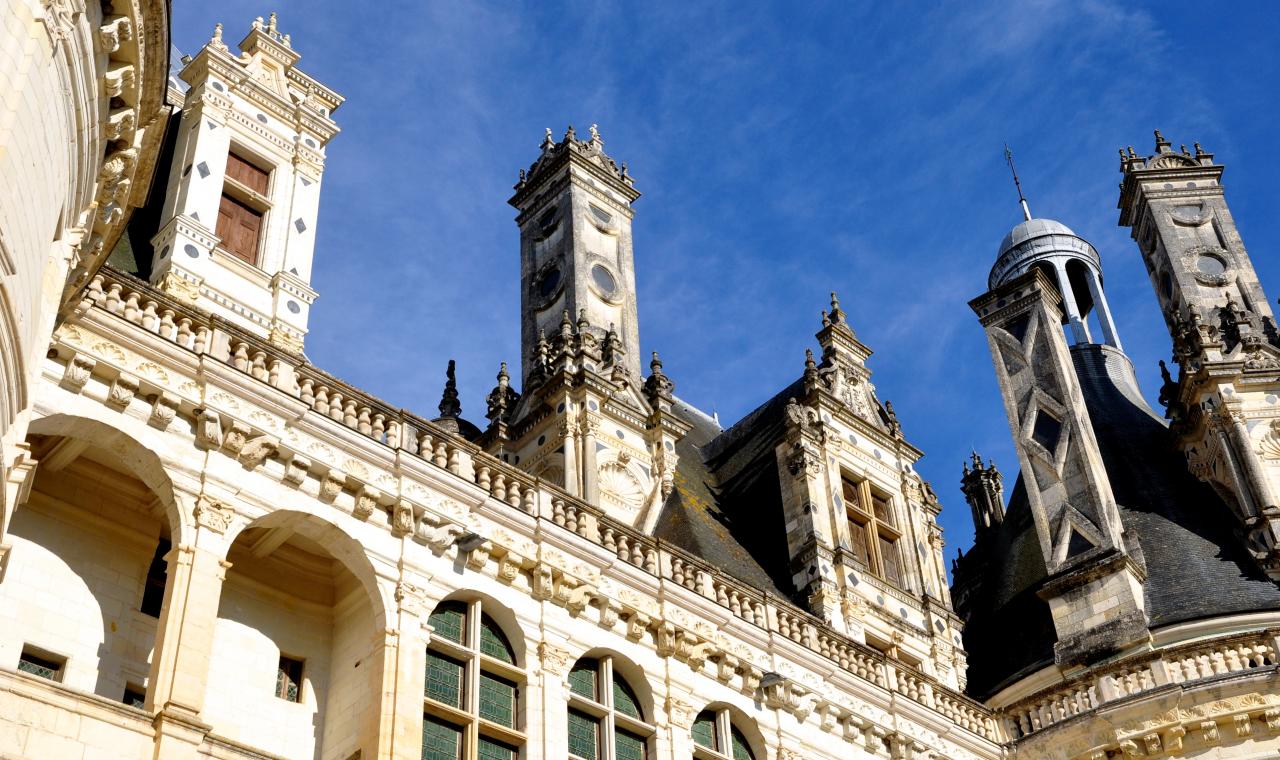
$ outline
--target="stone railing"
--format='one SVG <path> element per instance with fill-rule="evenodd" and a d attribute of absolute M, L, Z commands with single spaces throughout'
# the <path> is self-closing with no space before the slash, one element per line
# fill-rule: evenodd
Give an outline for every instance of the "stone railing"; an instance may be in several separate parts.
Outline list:
<path fill-rule="evenodd" d="M 130 276 L 106 268 L 94 277 L 84 293 L 81 310 L 100 308 L 176 344 L 221 362 L 302 401 L 314 412 L 389 447 L 407 452 L 474 484 L 497 501 L 551 523 L 601 547 L 627 563 L 716 602 L 738 618 L 832 659 L 844 670 L 879 687 L 938 710 L 956 724 L 991 741 L 999 741 L 995 718 L 985 706 L 953 691 L 930 676 L 829 628 L 821 619 L 775 595 L 766 594 L 726 574 L 697 557 L 612 520 L 599 509 L 504 462 L 425 419 L 394 408 L 225 321 L 197 311 Z"/>
<path fill-rule="evenodd" d="M 1042 692 L 1005 709 L 1006 731 L 1010 740 L 1020 739 L 1110 703 L 1171 685 L 1183 684 L 1275 665 L 1280 647 L 1280 629 L 1229 637 L 1210 642 L 1170 648 L 1119 663 L 1100 673 L 1094 673 Z"/>

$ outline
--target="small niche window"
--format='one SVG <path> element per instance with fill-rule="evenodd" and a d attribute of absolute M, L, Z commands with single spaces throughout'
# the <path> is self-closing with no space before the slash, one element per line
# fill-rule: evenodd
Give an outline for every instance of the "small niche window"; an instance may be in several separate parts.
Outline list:
<path fill-rule="evenodd" d="M 25 645 L 20 655 L 18 666 L 18 670 L 35 676 L 53 681 L 60 682 L 64 674 L 66 659 L 56 655 Z"/>
<path fill-rule="evenodd" d="M 264 216 L 270 207 L 268 193 L 270 173 L 231 151 L 228 156 L 223 193 L 220 202 L 216 233 L 222 240 L 221 246 L 229 253 L 252 265 L 258 265 Z"/>
<path fill-rule="evenodd" d="M 159 617 L 162 605 L 167 579 L 167 561 L 165 557 L 172 547 L 168 538 L 160 538 L 156 550 L 148 569 L 140 609 L 142 613 L 152 617 Z"/>
<path fill-rule="evenodd" d="M 123 704 L 143 710 L 145 703 L 145 688 L 129 682 L 126 686 L 121 700 Z"/>
<path fill-rule="evenodd" d="M 303 660 L 281 655 L 279 659 L 275 696 L 286 701 L 297 703 L 301 701 L 301 691 L 304 661 Z"/>
<path fill-rule="evenodd" d="M 729 711 L 725 708 L 717 710 L 705 710 L 695 719 L 691 732 L 695 746 L 693 756 L 698 760 L 756 760 L 743 732 L 733 725 Z"/>
<path fill-rule="evenodd" d="M 427 760 L 517 760 L 526 739 L 520 729 L 520 692 L 525 673 L 516 666 L 515 652 L 503 631 L 482 608 L 483 602 L 445 601 L 433 611 L 429 619 L 432 630 L 427 652 L 422 759 Z"/>
<path fill-rule="evenodd" d="M 891 501 L 887 495 L 873 488 L 868 481 L 844 477 L 842 481 L 843 500 L 845 507 L 852 555 L 870 572 L 897 586 L 903 586 L 903 574 L 898 542 L 902 535 L 895 518 Z"/>
<path fill-rule="evenodd" d="M 578 661 L 572 668 L 569 676 L 570 696 L 568 712 L 568 745 L 570 757 L 579 760 L 646 760 L 649 756 L 649 741 L 657 729 L 646 721 L 639 700 L 629 683 L 615 671 L 613 657 L 603 657 L 598 659 L 586 658 Z"/>

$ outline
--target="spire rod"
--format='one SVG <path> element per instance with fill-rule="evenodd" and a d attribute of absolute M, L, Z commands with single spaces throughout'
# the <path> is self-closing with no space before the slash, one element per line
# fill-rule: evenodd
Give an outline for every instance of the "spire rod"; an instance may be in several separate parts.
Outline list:
<path fill-rule="evenodd" d="M 1027 201 L 1024 197 L 1020 182 L 1013 159 L 1013 155 L 1009 147 L 1006 142 L 1004 149 L 1004 155 L 1012 173 L 1014 183 L 1019 195 L 1019 201 L 1026 221 L 1030 221 L 1032 217 Z"/>

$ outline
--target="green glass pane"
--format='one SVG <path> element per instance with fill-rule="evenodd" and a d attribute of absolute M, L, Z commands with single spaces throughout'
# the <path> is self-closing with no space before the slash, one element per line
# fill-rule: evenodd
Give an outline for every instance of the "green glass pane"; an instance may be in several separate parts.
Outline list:
<path fill-rule="evenodd" d="M 460 760 L 462 744 L 462 730 L 430 716 L 425 716 L 424 721 L 421 760 Z"/>
<path fill-rule="evenodd" d="M 481 737 L 479 742 L 478 751 L 478 756 L 479 760 L 515 760 L 517 753 L 515 748 Z"/>
<path fill-rule="evenodd" d="M 598 752 L 598 739 L 600 727 L 597 719 L 575 710 L 568 710 L 568 745 L 570 754 L 585 760 L 597 760 Z"/>
<path fill-rule="evenodd" d="M 646 748 L 644 738 L 623 731 L 617 730 L 615 740 L 615 760 L 644 760 L 646 756 Z"/>
<path fill-rule="evenodd" d="M 715 742 L 715 714 L 709 711 L 704 711 L 696 718 L 691 730 L 693 740 L 699 745 L 711 749 L 717 749 Z"/>
<path fill-rule="evenodd" d="M 574 665 L 569 675 L 570 690 L 574 693 L 592 700 L 598 700 L 596 685 L 598 669 L 598 663 L 594 660 L 581 660 Z"/>
<path fill-rule="evenodd" d="M 480 651 L 484 654 L 504 662 L 515 664 L 515 659 L 513 650 L 502 631 L 491 618 L 484 614 L 481 621 Z"/>
<path fill-rule="evenodd" d="M 637 719 L 642 719 L 638 700 L 628 684 L 615 674 L 613 686 L 613 697 L 614 709 L 618 712 Z"/>
<path fill-rule="evenodd" d="M 463 643 L 465 627 L 466 609 L 465 604 L 458 602 L 445 602 L 437 607 L 429 617 L 429 623 L 432 627 L 435 635 L 454 642 Z"/>
<path fill-rule="evenodd" d="M 732 752 L 733 760 L 754 760 L 754 757 L 744 736 L 737 728 L 731 728 Z"/>
<path fill-rule="evenodd" d="M 23 653 L 18 664 L 18 670 L 43 678 L 57 681 L 60 669 L 58 664 L 42 658 Z"/>
<path fill-rule="evenodd" d="M 463 663 L 444 657 L 433 652 L 428 652 L 426 679 L 426 697 L 456 707 L 462 707 L 462 684 L 464 667 Z"/>
<path fill-rule="evenodd" d="M 516 695 L 516 688 L 515 684 L 482 672 L 480 680 L 479 695 L 479 713 L 480 717 L 507 727 L 514 727 Z"/>

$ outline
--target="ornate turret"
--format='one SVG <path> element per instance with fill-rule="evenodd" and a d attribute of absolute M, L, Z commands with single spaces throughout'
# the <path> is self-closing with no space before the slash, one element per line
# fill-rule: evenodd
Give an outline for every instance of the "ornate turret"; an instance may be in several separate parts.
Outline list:
<path fill-rule="evenodd" d="M 163 290 L 267 338 L 285 350 L 301 352 L 311 305 L 317 296 L 310 283 L 326 144 L 340 131 L 331 116 L 344 99 L 297 68 L 300 57 L 289 36 L 279 31 L 275 13 L 267 21 L 257 18 L 235 54 L 223 41 L 221 23 L 203 49 L 186 63 L 179 76 L 188 84 L 160 226 L 152 241 L 155 252 L 151 280 Z"/>
<path fill-rule="evenodd" d="M 987 530 L 1000 524 L 1004 518 L 1003 495 L 1003 477 L 993 461 L 985 464 L 975 450 L 972 455 L 972 468 L 967 461 L 963 467 L 961 490 L 971 508 L 976 532 L 980 536 Z"/>

